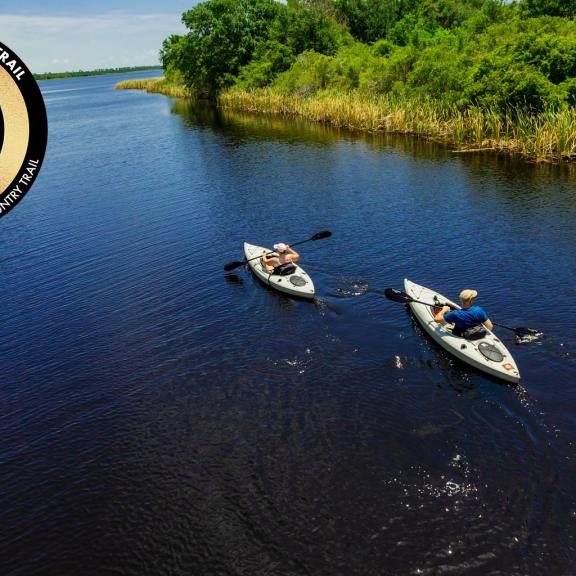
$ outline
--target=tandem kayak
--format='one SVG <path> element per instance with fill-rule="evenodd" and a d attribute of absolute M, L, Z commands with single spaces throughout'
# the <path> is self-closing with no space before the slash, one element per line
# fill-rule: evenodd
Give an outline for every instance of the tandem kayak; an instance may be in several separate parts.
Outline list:
<path fill-rule="evenodd" d="M 477 340 L 468 340 L 463 337 L 452 335 L 452 324 L 441 325 L 434 320 L 435 313 L 434 307 L 412 301 L 409 305 L 415 317 L 424 329 L 439 345 L 459 359 L 485 373 L 512 383 L 518 383 L 521 375 L 511 354 L 504 345 L 489 329 L 485 336 Z M 404 281 L 405 291 L 411 298 L 433 304 L 436 301 L 459 307 L 453 302 L 436 292 L 405 279 Z"/>
<path fill-rule="evenodd" d="M 275 289 L 293 296 L 309 299 L 313 299 L 315 294 L 314 284 L 306 272 L 299 266 L 295 263 L 296 269 L 292 274 L 282 275 L 271 274 L 267 271 L 260 258 L 254 258 L 262 255 L 263 251 L 270 252 L 272 250 L 244 242 L 244 253 L 250 267 L 256 276 L 266 284 Z"/>

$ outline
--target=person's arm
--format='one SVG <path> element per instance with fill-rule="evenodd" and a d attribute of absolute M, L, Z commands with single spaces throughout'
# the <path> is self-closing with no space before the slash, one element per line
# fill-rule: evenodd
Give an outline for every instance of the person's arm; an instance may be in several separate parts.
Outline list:
<path fill-rule="evenodd" d="M 268 259 L 268 254 L 266 250 L 263 250 L 262 261 L 267 272 L 271 273 L 274 269 L 274 267 L 270 261 Z"/>
<path fill-rule="evenodd" d="M 489 330 L 493 330 L 493 324 L 489 318 L 487 313 L 486 312 L 483 308 L 480 308 L 481 314 L 481 319 L 480 317 L 483 326 Z"/>
<path fill-rule="evenodd" d="M 448 306 L 444 306 L 436 315 L 434 318 L 435 322 L 442 324 L 448 323 L 447 322 L 444 317 L 444 315 L 450 311 L 452 309 Z"/>
<path fill-rule="evenodd" d="M 289 246 L 287 246 L 287 251 L 291 254 L 292 258 L 292 262 L 297 262 L 299 259 L 300 258 L 299 254 L 295 251 Z"/>

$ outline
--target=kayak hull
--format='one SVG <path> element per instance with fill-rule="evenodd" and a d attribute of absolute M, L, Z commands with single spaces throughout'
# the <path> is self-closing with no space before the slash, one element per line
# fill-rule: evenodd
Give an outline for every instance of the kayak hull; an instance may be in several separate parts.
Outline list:
<path fill-rule="evenodd" d="M 521 375 L 511 354 L 501 341 L 489 329 L 483 338 L 472 341 L 452 334 L 452 325 L 442 325 L 434 321 L 434 307 L 412 301 L 409 306 L 414 315 L 427 334 L 446 350 L 462 361 L 487 374 L 511 383 L 518 383 Z M 405 291 L 412 299 L 433 303 L 436 296 L 437 302 L 457 305 L 437 292 L 405 279 L 404 284 Z"/>
<path fill-rule="evenodd" d="M 264 247 L 250 244 L 245 242 L 244 247 L 245 256 L 252 271 L 262 282 L 279 291 L 293 296 L 312 300 L 315 296 L 315 288 L 311 279 L 305 271 L 295 263 L 296 269 L 292 274 L 283 276 L 271 274 L 267 272 L 260 258 L 255 258 L 262 255 L 263 251 L 270 252 L 272 251 Z"/>

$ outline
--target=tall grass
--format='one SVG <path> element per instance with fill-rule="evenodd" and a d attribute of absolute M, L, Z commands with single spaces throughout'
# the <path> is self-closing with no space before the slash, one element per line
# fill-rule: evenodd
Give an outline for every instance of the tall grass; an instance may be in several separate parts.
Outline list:
<path fill-rule="evenodd" d="M 298 117 L 356 131 L 384 132 L 411 134 L 454 146 L 458 152 L 493 150 L 523 156 L 537 162 L 576 162 L 576 109 L 551 110 L 536 114 L 530 114 L 521 109 L 511 110 L 505 114 L 491 109 L 469 108 L 464 110 L 429 98 L 405 98 L 389 95 L 375 95 L 364 92 L 339 92 L 327 90 L 310 95 L 286 94 L 272 88 L 264 88 L 251 91 L 231 89 L 222 93 L 217 101 L 221 107 L 253 112 Z M 164 94 L 173 97 L 190 97 L 184 85 L 172 83 L 163 78 L 124 80 L 115 86 L 119 89 L 137 89 Z"/>
<path fill-rule="evenodd" d="M 380 96 L 359 92 L 347 92 L 321 91 L 311 95 L 283 94 L 271 88 L 264 88 L 252 91 L 228 90 L 220 95 L 219 103 L 221 107 L 264 113 L 301 117 L 352 130 L 367 131 L 384 131 L 416 135 L 455 146 L 461 152 L 475 150 L 495 150 L 523 156 L 539 162 L 567 162 L 576 161 L 576 109 L 546 111 L 536 115 L 527 113 L 520 109 L 503 114 L 491 109 L 471 108 L 464 110 L 426 98 L 402 98 L 388 95 Z"/>
<path fill-rule="evenodd" d="M 160 77 L 161 78 L 151 78 L 126 80 L 116 84 L 115 89 L 131 89 L 144 90 L 153 93 L 161 93 L 171 97 L 177 98 L 189 96 L 189 93 L 183 85 L 171 82 L 164 78 Z"/>

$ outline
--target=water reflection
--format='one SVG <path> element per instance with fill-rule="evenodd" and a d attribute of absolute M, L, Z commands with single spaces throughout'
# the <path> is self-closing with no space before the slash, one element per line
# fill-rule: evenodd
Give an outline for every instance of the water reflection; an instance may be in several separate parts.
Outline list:
<path fill-rule="evenodd" d="M 343 141 L 364 143 L 376 151 L 391 153 L 402 153 L 421 160 L 461 162 L 472 176 L 482 177 L 497 168 L 504 180 L 513 184 L 512 189 L 518 191 L 522 189 L 518 184 L 517 177 L 529 181 L 538 178 L 545 187 L 546 182 L 556 185 L 560 182 L 572 183 L 576 168 L 576 162 L 559 165 L 529 162 L 520 157 L 490 151 L 465 153 L 455 152 L 449 147 L 418 136 L 379 132 L 368 133 L 335 127 L 299 118 L 254 113 L 230 109 L 222 109 L 205 100 L 181 99 L 172 103 L 171 112 L 181 116 L 188 127 L 202 129 L 212 129 L 230 136 L 227 145 L 238 146 L 254 140 L 276 141 L 319 146 L 337 144 Z"/>

